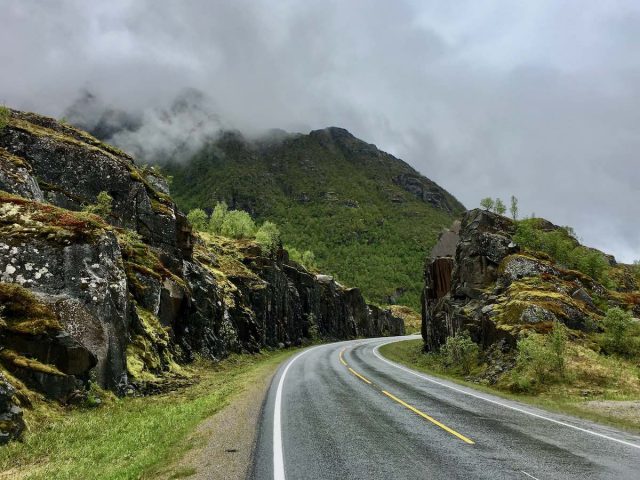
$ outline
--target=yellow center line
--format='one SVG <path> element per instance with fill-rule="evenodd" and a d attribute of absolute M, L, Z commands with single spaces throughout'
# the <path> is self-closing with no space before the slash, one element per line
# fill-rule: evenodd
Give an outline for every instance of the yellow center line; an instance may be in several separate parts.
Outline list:
<path fill-rule="evenodd" d="M 343 354 L 346 349 L 347 348 L 343 348 L 340 352 L 339 357 L 341 363 L 345 366 L 347 366 L 347 364 L 343 357 Z"/>
<path fill-rule="evenodd" d="M 372 382 L 354 370 L 352 368 L 348 367 L 349 371 L 359 378 L 371 386 Z"/>
<path fill-rule="evenodd" d="M 461 434 L 441 423 L 433 418 L 401 400 L 390 393 L 383 390 L 382 393 L 408 409 L 429 421 L 446 431 L 455 436 L 466 443 L 472 445 L 476 442 L 474 442 L 465 436 Z"/>

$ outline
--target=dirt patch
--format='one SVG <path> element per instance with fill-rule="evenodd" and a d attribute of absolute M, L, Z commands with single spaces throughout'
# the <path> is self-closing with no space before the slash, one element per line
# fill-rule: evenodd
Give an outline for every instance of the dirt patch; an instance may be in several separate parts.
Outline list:
<path fill-rule="evenodd" d="M 593 401 L 588 401 L 580 404 L 580 408 L 584 410 L 609 416 L 623 421 L 636 422 L 640 417 L 640 401 L 611 401 L 595 400 Z"/>

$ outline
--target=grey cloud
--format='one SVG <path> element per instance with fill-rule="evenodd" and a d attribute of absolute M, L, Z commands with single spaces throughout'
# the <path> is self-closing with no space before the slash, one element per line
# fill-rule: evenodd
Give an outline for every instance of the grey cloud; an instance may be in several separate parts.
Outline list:
<path fill-rule="evenodd" d="M 237 128 L 250 134 L 274 127 L 297 132 L 336 124 L 400 157 L 451 191 L 468 206 L 475 206 L 482 196 L 519 196 L 523 212 L 535 212 L 557 223 L 573 225 L 585 241 L 629 261 L 640 257 L 640 225 L 637 221 L 640 176 L 637 155 L 640 145 L 640 55 L 635 47 L 640 40 L 640 6 L 632 0 L 611 2 L 557 1 L 516 2 L 504 1 L 294 1 L 117 0 L 112 2 L 0 0 L 4 18 L 1 34 L 3 74 L 0 78 L 0 102 L 59 116 L 88 88 L 113 109 L 134 112 L 142 119 L 136 135 L 123 135 L 118 142 L 142 155 L 154 155 L 189 131 L 195 145 L 220 126 Z M 161 120 L 175 97 L 191 87 L 206 93 L 198 116 L 188 116 L 170 125 Z M 216 129 L 203 126 L 210 119 Z"/>

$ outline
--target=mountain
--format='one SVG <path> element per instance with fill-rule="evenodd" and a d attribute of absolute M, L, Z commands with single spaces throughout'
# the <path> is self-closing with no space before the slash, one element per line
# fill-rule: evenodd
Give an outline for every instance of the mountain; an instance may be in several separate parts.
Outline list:
<path fill-rule="evenodd" d="M 250 211 L 255 218 L 275 221 L 281 230 L 284 243 L 302 251 L 311 249 L 320 268 L 331 273 L 347 285 L 358 285 L 370 300 L 380 303 L 398 303 L 418 308 L 424 256 L 437 240 L 439 233 L 465 209 L 452 195 L 404 162 L 355 137 L 344 129 L 332 127 L 307 134 L 293 134 L 277 131 L 258 139 L 247 139 L 237 132 L 224 131 L 190 159 L 165 165 L 164 170 L 173 177 L 172 191 L 178 205 L 185 211 L 198 207 L 209 211 L 217 201 L 225 201 L 230 207 Z"/>
<path fill-rule="evenodd" d="M 317 337 L 344 338 L 404 333 L 402 320 L 375 306 L 367 305 L 358 288 L 345 288 L 326 275 L 315 275 L 289 259 L 286 250 L 265 251 L 256 242 L 196 234 L 169 194 L 165 180 L 153 169 L 140 169 L 130 156 L 78 129 L 44 116 L 3 108 L 0 129 L 0 444 L 19 436 L 24 428 L 22 409 L 32 419 L 35 405 L 46 408 L 47 400 L 69 403 L 85 401 L 91 382 L 122 395 L 138 395 L 156 392 L 189 381 L 181 367 L 198 357 L 219 359 L 233 352 L 255 352 L 266 346 L 273 348 L 302 344 Z"/>

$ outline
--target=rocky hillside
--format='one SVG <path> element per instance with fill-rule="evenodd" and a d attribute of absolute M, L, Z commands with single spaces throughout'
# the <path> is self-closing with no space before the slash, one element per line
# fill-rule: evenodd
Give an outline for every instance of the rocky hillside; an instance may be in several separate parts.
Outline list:
<path fill-rule="evenodd" d="M 619 264 L 612 257 L 580 245 L 566 228 L 556 226 L 543 219 L 532 219 L 516 222 L 508 218 L 483 210 L 472 210 L 465 215 L 462 223 L 443 235 L 426 264 L 423 297 L 422 333 L 427 351 L 436 351 L 451 336 L 462 330 L 468 331 L 474 341 L 486 349 L 499 343 L 505 350 L 514 347 L 518 339 L 528 332 L 548 333 L 556 320 L 570 328 L 572 338 L 588 340 L 588 334 L 602 331 L 601 322 L 606 310 L 613 307 L 620 307 L 640 317 L 640 291 L 637 274 L 632 266 Z"/>
<path fill-rule="evenodd" d="M 199 355 L 218 359 L 232 352 L 254 352 L 261 348 L 299 344 L 314 337 L 344 338 L 403 333 L 403 322 L 388 312 L 366 304 L 359 290 L 344 288 L 330 277 L 312 274 L 288 258 L 285 250 L 266 256 L 256 244 L 196 235 L 169 195 L 166 181 L 154 171 L 139 169 L 128 155 L 69 125 L 35 114 L 11 111 L 8 124 L 0 130 L 0 443 L 19 435 L 24 427 L 21 410 L 46 399 L 64 402 L 80 401 L 85 395 L 90 381 L 120 394 L 143 394 L 161 389 L 164 381 L 181 378 L 181 365 Z M 110 210 L 101 216 L 86 212 L 87 206 L 95 204 L 102 191 L 113 198 Z"/>
<path fill-rule="evenodd" d="M 173 177 L 172 190 L 179 206 L 186 211 L 197 207 L 210 211 L 217 201 L 226 201 L 230 207 L 246 210 L 260 220 L 268 219 L 278 224 L 285 243 L 301 251 L 312 250 L 320 268 L 334 274 L 347 284 L 360 286 L 367 297 L 381 304 L 398 303 L 418 308 L 421 285 L 420 263 L 440 234 L 463 209 L 462 205 L 449 193 L 402 161 L 357 138 L 342 128 L 327 128 L 304 135 L 279 132 L 258 140 L 250 140 L 235 132 L 225 132 L 189 160 L 167 164 L 165 168 Z"/>

